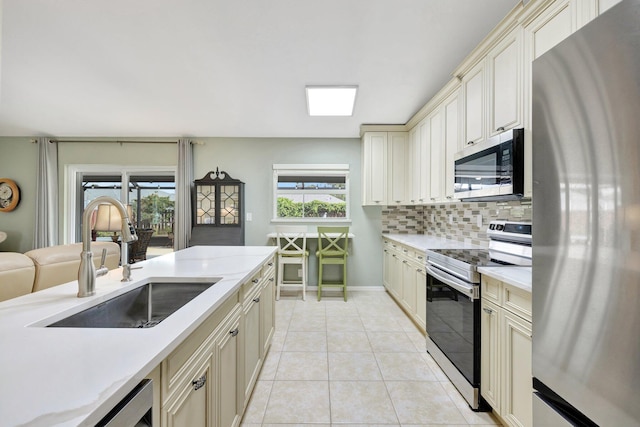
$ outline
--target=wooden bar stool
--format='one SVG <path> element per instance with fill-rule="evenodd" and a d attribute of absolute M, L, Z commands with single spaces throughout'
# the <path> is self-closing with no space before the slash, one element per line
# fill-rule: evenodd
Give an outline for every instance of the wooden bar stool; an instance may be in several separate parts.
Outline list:
<path fill-rule="evenodd" d="M 276 237 L 278 250 L 277 287 L 276 300 L 280 300 L 280 293 L 282 286 L 297 286 L 302 288 L 302 299 L 305 300 L 307 279 L 308 252 L 306 249 L 306 238 L 307 226 L 276 226 Z M 299 280 L 285 280 L 285 265 L 297 265 L 301 270 L 301 276 Z"/>
<path fill-rule="evenodd" d="M 318 227 L 318 250 L 316 253 L 318 260 L 318 302 L 321 298 L 323 287 L 335 287 L 343 289 L 344 297 L 344 301 L 347 302 L 347 273 L 348 239 L 349 227 Z M 324 267 L 328 265 L 342 265 L 342 281 L 331 281 L 325 278 L 325 272 Z"/>

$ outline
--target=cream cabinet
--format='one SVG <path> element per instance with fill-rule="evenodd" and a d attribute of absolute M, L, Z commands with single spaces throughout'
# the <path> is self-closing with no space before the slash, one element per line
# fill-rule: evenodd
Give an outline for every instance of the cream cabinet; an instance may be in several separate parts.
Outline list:
<path fill-rule="evenodd" d="M 444 166 L 445 143 L 443 126 L 444 124 L 444 114 L 442 108 L 438 108 L 428 117 L 429 123 L 429 135 L 428 139 L 429 153 L 429 202 L 436 202 L 442 200 L 443 196 Z"/>
<path fill-rule="evenodd" d="M 238 366 L 240 347 L 238 336 L 240 332 L 240 306 L 237 294 L 227 301 L 177 349 L 169 355 L 161 365 L 161 379 L 159 388 L 154 389 L 154 393 L 160 393 L 161 409 L 161 425 L 174 427 L 183 426 L 211 426 L 230 427 L 239 425 L 243 408 L 238 390 L 241 378 L 241 372 Z"/>
<path fill-rule="evenodd" d="M 215 427 L 238 427 L 273 337 L 275 314 L 274 282 L 275 278 L 274 259 L 270 258 L 234 295 L 230 297 L 212 314 L 176 349 L 149 375 L 154 381 L 154 417 L 162 427 L 200 426 Z"/>
<path fill-rule="evenodd" d="M 426 190 L 428 168 L 423 164 L 422 155 L 424 150 L 420 136 L 419 126 L 414 126 L 409 132 L 409 173 L 410 177 L 409 182 L 409 204 L 415 205 L 425 203 L 426 198 L 425 194 Z"/>
<path fill-rule="evenodd" d="M 388 196 L 387 205 L 401 205 L 408 204 L 410 197 L 408 186 L 410 179 L 408 173 L 409 169 L 409 140 L 407 132 L 388 132 L 388 157 L 389 161 L 387 173 L 388 181 L 388 188 L 387 192 Z"/>
<path fill-rule="evenodd" d="M 516 27 L 503 38 L 487 55 L 486 62 L 488 77 L 489 99 L 488 98 L 489 113 L 488 117 L 489 121 L 488 132 L 489 137 L 509 129 L 521 127 L 523 123 L 523 93 L 524 89 L 522 63 L 523 58 L 522 31 L 521 27 Z"/>
<path fill-rule="evenodd" d="M 485 70 L 485 62 L 481 61 L 470 70 L 462 79 L 462 83 L 464 102 L 464 140 L 466 145 L 472 145 L 485 140 L 486 136 L 485 114 L 486 110 L 486 93 Z"/>
<path fill-rule="evenodd" d="M 426 324 L 426 273 L 424 269 L 425 259 L 425 253 L 391 239 L 383 238 L 383 275 L 385 288 L 397 303 L 417 326 L 424 332 Z"/>
<path fill-rule="evenodd" d="M 444 161 L 443 166 L 444 172 L 442 175 L 444 179 L 443 188 L 445 201 L 452 201 L 454 194 L 454 180 L 455 154 L 462 149 L 460 134 L 460 118 L 461 114 L 460 109 L 461 105 L 460 98 L 460 90 L 455 90 L 443 103 L 444 125 Z"/>
<path fill-rule="evenodd" d="M 362 205 L 378 205 L 383 206 L 387 204 L 387 175 L 388 145 L 387 132 L 366 132 L 363 137 L 362 148 Z"/>
<path fill-rule="evenodd" d="M 524 427 L 532 425 L 532 354 L 531 293 L 509 284 L 483 275 L 482 279 L 481 304 L 481 395 L 492 407 L 495 413 L 500 416 L 505 425 Z"/>
<path fill-rule="evenodd" d="M 362 183 L 363 205 L 401 205 L 408 204 L 411 196 L 410 189 L 411 178 L 409 175 L 410 163 L 409 159 L 410 149 L 409 136 L 408 132 L 402 131 L 398 132 L 365 132 L 362 145 Z"/>

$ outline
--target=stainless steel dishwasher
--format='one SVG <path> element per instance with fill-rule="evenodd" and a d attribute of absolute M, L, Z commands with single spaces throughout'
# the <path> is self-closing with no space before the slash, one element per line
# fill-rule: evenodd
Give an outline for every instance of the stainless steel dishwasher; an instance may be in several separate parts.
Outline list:
<path fill-rule="evenodd" d="M 138 427 L 153 426 L 152 417 L 153 395 L 153 388 L 151 379 L 145 379 L 140 383 L 120 402 L 99 422 L 95 425 L 101 427 Z"/>

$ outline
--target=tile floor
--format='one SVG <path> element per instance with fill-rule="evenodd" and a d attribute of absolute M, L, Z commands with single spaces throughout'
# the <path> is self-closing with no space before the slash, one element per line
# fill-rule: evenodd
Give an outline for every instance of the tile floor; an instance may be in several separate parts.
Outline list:
<path fill-rule="evenodd" d="M 425 351 L 424 337 L 385 291 L 349 291 L 349 301 L 345 303 L 341 297 L 324 297 L 319 303 L 311 291 L 304 302 L 300 297 L 283 295 L 276 303 L 276 327 L 274 339 L 241 425 L 248 427 L 258 426 L 311 425 L 318 427 L 342 425 L 427 426 L 463 426 L 500 425 L 490 413 L 477 413 L 470 410 L 467 404 L 430 356 Z"/>

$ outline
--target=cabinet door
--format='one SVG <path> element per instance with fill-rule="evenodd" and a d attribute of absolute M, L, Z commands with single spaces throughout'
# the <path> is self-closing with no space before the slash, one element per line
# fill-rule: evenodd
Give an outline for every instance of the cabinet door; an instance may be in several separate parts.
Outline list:
<path fill-rule="evenodd" d="M 429 202 L 430 179 L 431 157 L 430 148 L 430 140 L 431 138 L 430 123 L 429 117 L 425 117 L 418 125 L 418 136 L 420 149 L 419 152 L 421 166 L 420 191 L 420 195 L 419 200 L 421 204 Z"/>
<path fill-rule="evenodd" d="M 399 205 L 405 204 L 408 199 L 407 189 L 408 153 L 408 134 L 405 132 L 388 132 L 388 139 L 389 159 L 388 182 L 389 186 L 388 191 L 387 203 Z"/>
<path fill-rule="evenodd" d="M 464 92 L 465 132 L 465 136 L 464 140 L 466 144 L 471 145 L 479 142 L 485 139 L 485 74 L 484 61 L 472 68 L 468 74 L 463 77 L 462 83 Z"/>
<path fill-rule="evenodd" d="M 241 379 L 241 368 L 239 364 L 240 344 L 240 316 L 238 315 L 230 325 L 222 330 L 220 335 L 216 338 L 215 352 L 217 380 L 216 385 L 216 405 L 218 416 L 218 427 L 237 427 L 240 423 L 241 417 L 243 410 L 243 399 Z"/>
<path fill-rule="evenodd" d="M 426 272 L 423 267 L 415 267 L 416 300 L 416 308 L 415 317 L 418 324 L 424 332 L 426 329 Z"/>
<path fill-rule="evenodd" d="M 421 192 L 423 168 L 421 160 L 421 150 L 418 126 L 415 126 L 409 133 L 409 146 L 410 184 L 409 202 L 412 204 L 418 204 L 422 202 L 420 198 Z"/>
<path fill-rule="evenodd" d="M 521 29 L 519 26 L 506 36 L 487 56 L 487 64 L 489 72 L 489 137 L 502 131 L 517 127 L 522 124 L 522 93 L 523 89 L 522 62 Z"/>
<path fill-rule="evenodd" d="M 212 404 L 213 400 L 212 373 L 212 359 L 210 355 L 202 359 L 196 369 L 186 379 L 183 383 L 176 387 L 164 404 L 162 412 L 163 420 L 162 425 L 168 427 L 208 427 L 212 425 L 213 421 L 213 409 Z"/>
<path fill-rule="evenodd" d="M 275 317 L 275 308 L 274 304 L 275 300 L 275 278 L 273 270 L 270 275 L 265 280 L 260 296 L 261 322 L 261 342 L 262 346 L 261 350 L 262 360 L 267 353 L 274 333 Z"/>
<path fill-rule="evenodd" d="M 252 294 L 245 302 L 243 309 L 243 320 L 242 329 L 244 333 L 243 341 L 244 345 L 244 368 L 243 372 L 244 380 L 244 387 L 245 407 L 248 402 L 254 385 L 258 375 L 261 360 L 260 325 L 260 292 Z"/>
<path fill-rule="evenodd" d="M 500 361 L 501 363 L 499 341 L 500 336 L 499 319 L 499 310 L 498 306 L 482 297 L 481 305 L 481 395 L 491 406 L 496 413 L 501 414 L 501 400 L 500 391 L 501 387 L 500 378 Z"/>
<path fill-rule="evenodd" d="M 402 302 L 407 311 L 412 314 L 416 312 L 416 304 L 417 300 L 415 279 L 416 279 L 413 266 L 407 259 L 403 259 L 402 262 Z"/>
<path fill-rule="evenodd" d="M 455 154 L 461 150 L 460 127 L 460 99 L 459 91 L 457 91 L 444 102 L 444 127 L 445 149 L 444 172 L 444 195 L 446 200 L 452 200 L 454 195 L 454 178 Z"/>
<path fill-rule="evenodd" d="M 532 397 L 533 393 L 532 382 L 532 333 L 531 324 L 506 310 L 501 310 L 502 318 L 501 324 L 503 348 L 502 373 L 502 389 L 501 416 L 510 425 L 527 427 L 532 426 Z"/>
<path fill-rule="evenodd" d="M 430 175 L 429 198 L 431 202 L 441 201 L 442 197 L 442 189 L 444 169 L 443 167 L 444 161 L 444 148 L 443 115 L 443 110 L 439 109 L 430 116 Z"/>
<path fill-rule="evenodd" d="M 362 181 L 363 193 L 363 205 L 385 205 L 387 194 L 387 132 L 367 132 L 364 136 L 362 159 L 363 158 L 362 169 L 363 183 Z"/>
<path fill-rule="evenodd" d="M 392 295 L 400 302 L 402 298 L 402 264 L 398 254 L 394 250 L 391 254 L 390 265 L 391 266 L 390 271 L 391 272 L 389 280 L 390 282 L 390 290 Z"/>
<path fill-rule="evenodd" d="M 383 255 L 383 284 L 387 291 L 390 291 L 391 265 L 391 260 L 392 256 L 389 248 L 391 245 L 386 240 L 384 244 Z"/>

